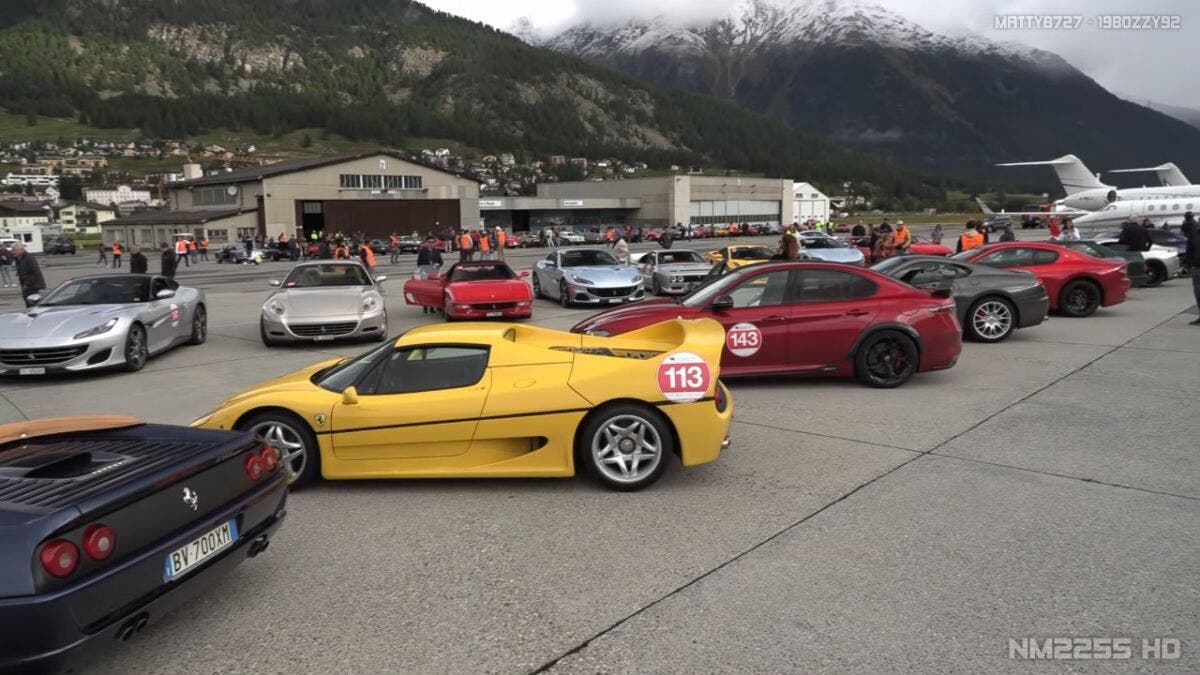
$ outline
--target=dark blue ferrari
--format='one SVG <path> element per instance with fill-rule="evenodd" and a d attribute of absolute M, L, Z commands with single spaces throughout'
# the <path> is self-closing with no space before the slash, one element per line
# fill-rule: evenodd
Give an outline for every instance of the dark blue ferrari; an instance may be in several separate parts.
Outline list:
<path fill-rule="evenodd" d="M 77 417 L 0 425 L 0 627 L 0 672 L 53 670 L 63 666 L 85 649 L 127 639 L 209 585 L 240 562 L 264 551 L 284 519 L 287 489 L 278 449 L 256 442 L 251 434 L 155 425 L 124 417 Z"/>

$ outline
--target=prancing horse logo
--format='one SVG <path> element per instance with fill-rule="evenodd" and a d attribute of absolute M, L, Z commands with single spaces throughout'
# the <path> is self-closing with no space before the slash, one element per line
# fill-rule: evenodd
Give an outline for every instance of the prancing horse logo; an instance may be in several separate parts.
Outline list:
<path fill-rule="evenodd" d="M 198 510 L 198 493 L 185 486 L 183 489 L 183 502 L 190 505 L 193 510 Z"/>

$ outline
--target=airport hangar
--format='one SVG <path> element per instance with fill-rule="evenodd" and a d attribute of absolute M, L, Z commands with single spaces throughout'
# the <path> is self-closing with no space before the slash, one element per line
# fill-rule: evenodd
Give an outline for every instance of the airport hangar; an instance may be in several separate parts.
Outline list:
<path fill-rule="evenodd" d="M 547 226 L 576 226 L 633 225 L 657 227 L 678 223 L 700 225 L 735 223 L 790 223 L 794 221 L 793 184 L 792 180 L 685 175 L 664 176 L 618 180 L 553 183 L 538 183 L 536 196 L 506 197 L 481 197 L 478 210 L 487 227 L 501 226 L 512 231 L 539 231 Z"/>
<path fill-rule="evenodd" d="M 374 152 L 285 161 L 201 176 L 197 165 L 185 167 L 188 179 L 168 185 L 165 209 L 135 213 L 102 223 L 103 241 L 150 247 L 173 243 L 178 233 L 209 239 L 210 247 L 256 235 L 264 239 L 284 233 L 291 237 L 302 235 L 307 239 L 314 232 L 354 234 L 361 232 L 369 238 L 385 238 L 394 231 L 405 235 L 413 232 L 446 234 L 460 228 L 477 228 L 480 224 L 478 204 L 479 188 L 477 182 L 409 161 L 395 152 Z"/>

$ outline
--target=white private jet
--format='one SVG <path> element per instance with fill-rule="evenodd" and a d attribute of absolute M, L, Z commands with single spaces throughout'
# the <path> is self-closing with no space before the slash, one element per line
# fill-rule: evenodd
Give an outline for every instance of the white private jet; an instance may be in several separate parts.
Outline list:
<path fill-rule="evenodd" d="M 1093 174 L 1079 158 L 1073 155 L 1066 155 L 1052 160 L 997 164 L 997 166 L 1023 166 L 1048 165 L 1054 168 L 1066 193 L 1066 197 L 1054 203 L 1063 207 L 1084 211 L 1096 211 L 1119 201 L 1170 199 L 1182 197 L 1200 197 L 1200 185 L 1170 185 L 1158 187 L 1124 188 L 1119 189 L 1100 181 L 1097 174 Z M 1172 182 L 1182 178 L 1183 174 L 1171 164 L 1174 174 L 1168 173 Z M 1145 169 L 1135 169 L 1129 171 L 1139 171 Z M 1157 171 L 1160 167 L 1150 169 Z"/>
<path fill-rule="evenodd" d="M 1193 185 L 1177 166 L 1173 163 L 1168 162 L 1154 167 L 1146 167 L 1126 169 L 1111 170 L 1107 173 L 1124 173 L 1147 172 L 1154 172 L 1158 178 L 1162 187 L 1185 187 Z"/>

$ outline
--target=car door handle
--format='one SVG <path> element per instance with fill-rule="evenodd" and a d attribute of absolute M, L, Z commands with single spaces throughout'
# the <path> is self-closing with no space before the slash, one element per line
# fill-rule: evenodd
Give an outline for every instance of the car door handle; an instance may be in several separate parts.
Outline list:
<path fill-rule="evenodd" d="M 864 316 L 870 313 L 865 310 L 857 309 L 846 312 L 846 316 L 855 316 L 853 317 Z"/>
<path fill-rule="evenodd" d="M 781 315 L 770 315 L 760 320 L 762 322 L 774 322 L 785 321 L 788 317 Z"/>

